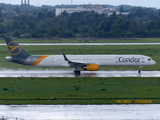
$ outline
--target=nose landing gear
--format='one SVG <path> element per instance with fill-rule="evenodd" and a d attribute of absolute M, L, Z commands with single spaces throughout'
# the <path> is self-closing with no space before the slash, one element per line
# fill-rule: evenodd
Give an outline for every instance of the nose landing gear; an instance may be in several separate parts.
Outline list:
<path fill-rule="evenodd" d="M 139 66 L 139 68 L 138 73 L 141 74 L 141 70 L 143 66 Z"/>

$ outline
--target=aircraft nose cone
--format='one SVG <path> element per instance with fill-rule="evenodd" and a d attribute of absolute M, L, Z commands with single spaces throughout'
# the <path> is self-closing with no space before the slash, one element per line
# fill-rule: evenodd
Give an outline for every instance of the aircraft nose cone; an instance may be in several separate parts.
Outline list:
<path fill-rule="evenodd" d="M 153 59 L 153 65 L 157 64 L 156 63 Z"/>

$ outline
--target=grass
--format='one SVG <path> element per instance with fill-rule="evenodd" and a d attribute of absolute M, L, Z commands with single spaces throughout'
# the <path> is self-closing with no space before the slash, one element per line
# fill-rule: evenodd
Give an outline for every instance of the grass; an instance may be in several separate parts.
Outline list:
<path fill-rule="evenodd" d="M 133 40 L 132 41 L 129 37 L 128 39 L 126 38 L 122 39 L 124 38 L 121 39 L 113 38 L 104 39 L 106 38 L 102 39 L 104 38 L 98 39 L 96 40 L 91 38 L 90 40 L 79 40 L 72 38 L 74 39 L 65 39 L 61 40 L 63 39 L 55 40 L 51 39 L 47 40 L 45 38 L 40 40 L 26 39 L 17 39 L 15 40 L 21 43 L 155 43 L 160 42 L 160 38 L 140 38 Z M 6 42 L 2 39 L 1 41 L 0 39 L 0 43 L 4 43 Z"/>
<path fill-rule="evenodd" d="M 140 78 L 1 78 L 0 81 L 0 104 L 115 104 L 116 99 L 117 100 L 153 100 L 153 103 L 160 103 L 159 98 L 160 100 L 160 82 L 159 78 L 144 78 L 138 77 Z"/>

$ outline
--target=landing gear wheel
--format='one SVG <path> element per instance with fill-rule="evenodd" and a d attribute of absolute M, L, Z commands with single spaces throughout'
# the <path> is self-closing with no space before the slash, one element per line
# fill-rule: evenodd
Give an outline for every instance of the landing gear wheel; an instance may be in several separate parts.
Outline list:
<path fill-rule="evenodd" d="M 75 70 L 74 73 L 76 77 L 79 77 L 81 73 L 81 71 L 77 70 Z"/>
<path fill-rule="evenodd" d="M 141 71 L 141 70 L 139 70 L 138 72 L 140 75 Z"/>

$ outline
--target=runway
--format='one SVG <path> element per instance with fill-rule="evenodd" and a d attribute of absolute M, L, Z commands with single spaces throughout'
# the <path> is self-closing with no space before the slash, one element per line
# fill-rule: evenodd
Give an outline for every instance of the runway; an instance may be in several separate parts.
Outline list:
<path fill-rule="evenodd" d="M 74 70 L 12 70 L 6 69 L 4 70 L 0 70 L 0 77 L 75 77 L 73 71 Z M 142 71 L 140 75 L 138 72 L 139 71 L 83 71 L 82 70 L 80 78 L 81 77 L 160 77 L 160 71 Z"/>
<path fill-rule="evenodd" d="M 3 120 L 159 120 L 160 118 L 160 105 L 158 104 L 152 104 L 138 105 L 132 104 L 130 105 L 0 105 L 0 119 L 3 118 L 7 118 Z"/>
<path fill-rule="evenodd" d="M 31 45 L 37 45 L 35 46 L 40 45 L 160 45 L 160 43 L 19 43 L 19 45 L 26 45 L 24 46 Z M 6 43 L 0 43 L 0 45 L 6 45 Z"/>

